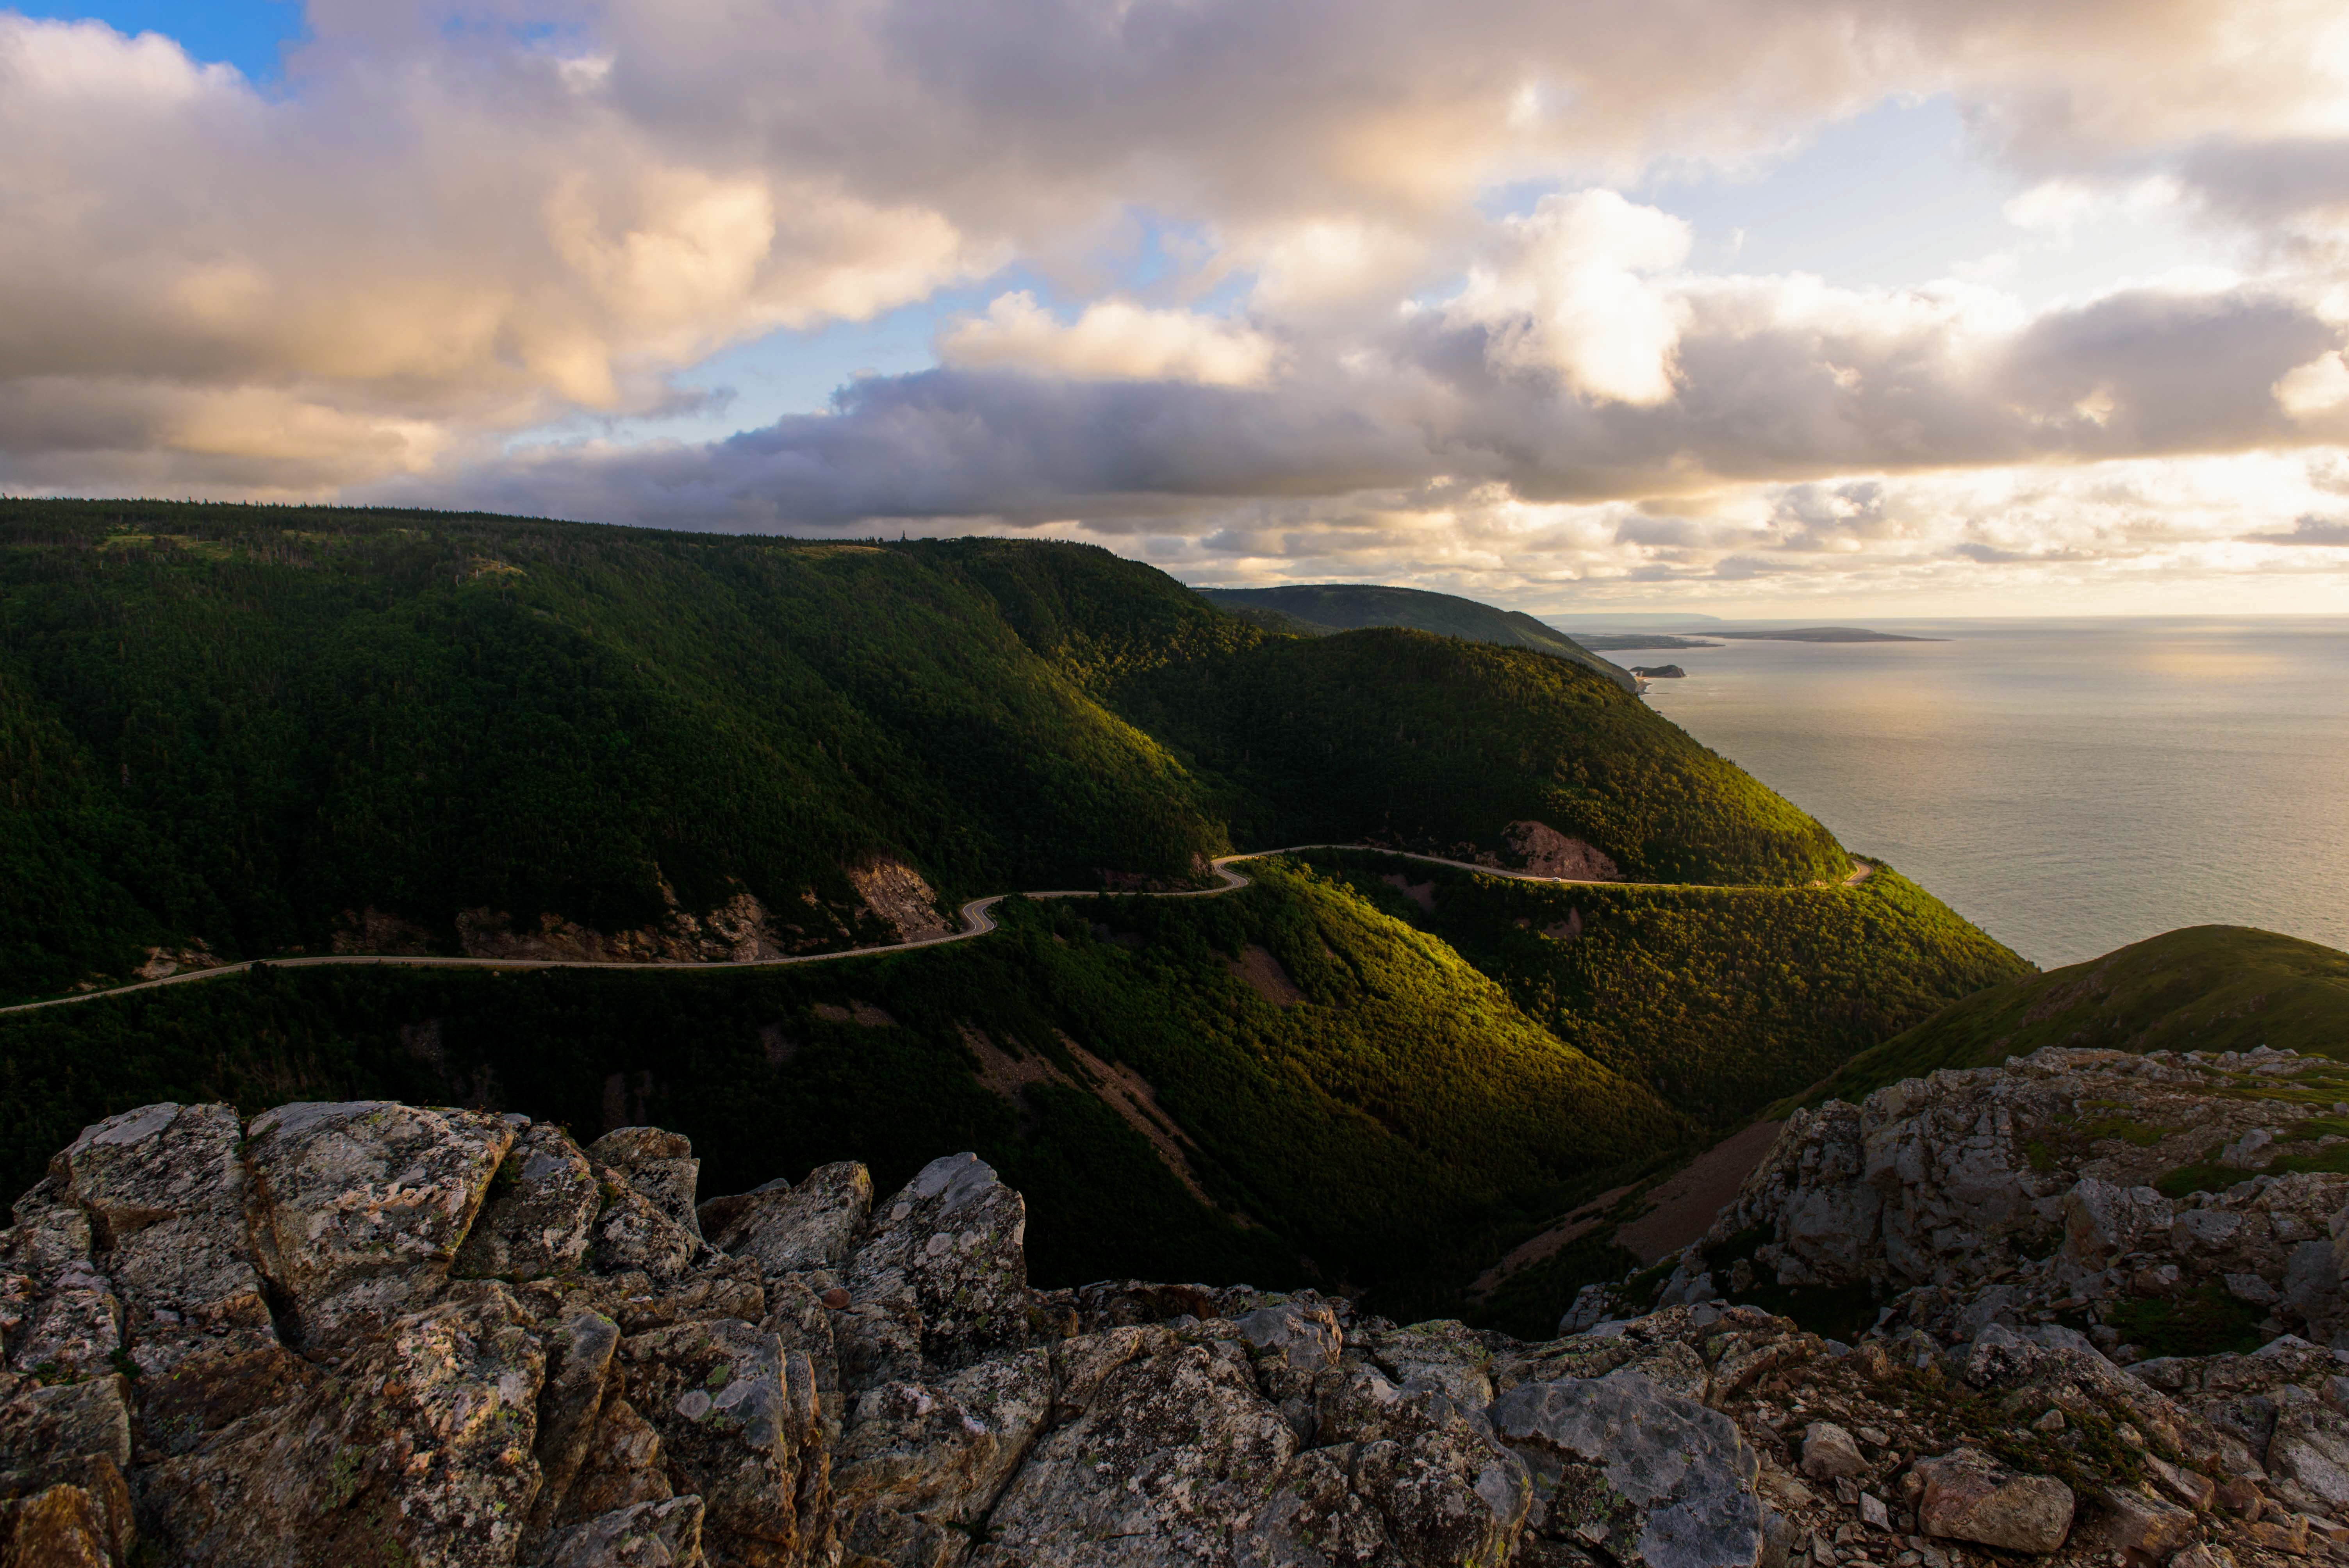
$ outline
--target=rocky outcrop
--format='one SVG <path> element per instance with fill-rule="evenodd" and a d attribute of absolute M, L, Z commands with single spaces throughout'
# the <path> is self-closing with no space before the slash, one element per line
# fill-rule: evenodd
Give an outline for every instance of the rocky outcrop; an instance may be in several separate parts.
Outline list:
<path fill-rule="evenodd" d="M 849 868 L 847 877 L 872 916 L 892 930 L 900 943 L 930 940 L 949 935 L 952 928 L 937 909 L 936 895 L 918 872 L 902 861 L 883 856 Z"/>
<path fill-rule="evenodd" d="M 2286 1333 L 2349 1348 L 2349 1305 L 2342 1265 L 2349 1254 L 2349 1072 L 2330 1060 L 2262 1049 L 2240 1057 L 2048 1048 L 1994 1068 L 1940 1072 L 1878 1089 L 1858 1106 L 1837 1101 L 1796 1113 L 1702 1242 L 1685 1256 L 1656 1300 L 1733 1299 L 1754 1288 L 1871 1287 L 1889 1310 L 1885 1333 L 1920 1328 L 1945 1346 L 1970 1341 L 1984 1324 L 2073 1323 L 2124 1364 L 2148 1352 L 2129 1340 L 2129 1327 L 2189 1315 L 2255 1343 Z M 1582 1320 L 1645 1306 L 1599 1290 L 1581 1305 Z"/>
<path fill-rule="evenodd" d="M 658 884 L 667 908 L 660 923 L 606 933 L 551 913 L 542 914 L 535 923 L 519 922 L 512 913 L 485 907 L 460 911 L 453 919 L 460 947 L 468 956 L 548 961 L 614 963 L 673 962 L 743 962 L 783 956 L 795 949 L 777 939 L 778 924 L 757 897 L 741 892 L 699 916 L 685 910 L 665 880 Z"/>
<path fill-rule="evenodd" d="M 1503 836 L 1515 868 L 1533 875 L 1582 881 L 1617 881 L 1622 874 L 1617 863 L 1602 851 L 1586 841 L 1563 833 L 1538 820 L 1521 820 L 1509 823 Z M 1486 853 L 1476 856 L 1481 864 L 1502 865 L 1500 857 Z"/>
<path fill-rule="evenodd" d="M 1399 1326 L 1319 1295 L 1121 1282 L 1041 1291 L 1026 1278 L 1024 1200 L 969 1153 L 936 1160 L 885 1198 L 853 1163 L 698 1202 L 698 1165 L 682 1137 L 624 1127 L 586 1146 L 520 1116 L 364 1102 L 284 1106 L 243 1123 L 225 1106 L 146 1106 L 88 1129 L 16 1205 L 0 1263 L 0 1563 L 543 1565 L 547 1568 L 1309 1568 L 1523 1563 L 1541 1568 L 1948 1568 L 1979 1547 L 2086 1565 L 2174 1559 L 2201 1568 L 2328 1549 L 2349 1484 L 2349 1371 L 2313 1347 L 2117 1368 L 2078 1336 L 1986 1326 L 1967 1350 L 1919 1367 L 1872 1344 L 1849 1350 L 1754 1308 L 1686 1305 L 1538 1345 L 1441 1321 Z"/>

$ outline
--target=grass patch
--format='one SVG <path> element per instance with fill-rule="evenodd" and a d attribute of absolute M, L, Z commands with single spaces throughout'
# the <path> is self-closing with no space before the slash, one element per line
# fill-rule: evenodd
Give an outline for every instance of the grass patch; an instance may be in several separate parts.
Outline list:
<path fill-rule="evenodd" d="M 2249 1178 L 2251 1173 L 2206 1160 L 2173 1170 L 2156 1179 L 2152 1185 L 2166 1197 L 2176 1201 L 2199 1192 L 2219 1193 Z"/>
<path fill-rule="evenodd" d="M 2136 1345 L 2150 1357 L 2243 1353 L 2257 1349 L 2269 1337 L 2257 1327 L 2267 1309 L 2238 1300 L 2215 1284 L 2177 1298 L 2138 1298 L 2124 1302 L 2106 1319 L 2127 1343 Z"/>
<path fill-rule="evenodd" d="M 2083 1124 L 2076 1129 L 2075 1136 L 2085 1144 L 2108 1139 L 2116 1139 L 2140 1148 L 2152 1147 L 2158 1144 L 2172 1130 L 2139 1123 L 2126 1118 L 2111 1117 Z"/>

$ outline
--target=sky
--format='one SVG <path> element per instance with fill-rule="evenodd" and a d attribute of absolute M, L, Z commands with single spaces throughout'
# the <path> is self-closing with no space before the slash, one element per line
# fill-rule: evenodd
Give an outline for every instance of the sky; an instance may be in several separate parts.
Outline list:
<path fill-rule="evenodd" d="M 1401 582 L 1544 614 L 1679 611 L 1757 616 L 2340 612 L 2349 583 L 2349 8 L 2299 0 L 499 0 L 96 3 L 0 11 L 0 491 L 452 506 L 677 528 L 837 536 L 1003 533 L 1095 542 L 1199 583 Z"/>

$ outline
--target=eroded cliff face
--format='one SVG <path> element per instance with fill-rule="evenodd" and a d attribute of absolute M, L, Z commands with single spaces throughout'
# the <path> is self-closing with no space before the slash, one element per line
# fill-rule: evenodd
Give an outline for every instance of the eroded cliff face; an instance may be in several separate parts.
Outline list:
<path fill-rule="evenodd" d="M 622 1128 L 586 1146 L 520 1116 L 364 1102 L 286 1105 L 243 1123 L 225 1106 L 150 1105 L 86 1130 L 0 1234 L 0 1564 L 543 1564 L 553 1568 L 885 1568 L 1526 1563 L 1579 1568 L 1777 1568 L 1898 1563 L 1947 1568 L 1988 1546 L 2075 1563 L 2192 1557 L 2182 1568 L 2323 1549 L 2336 1429 L 2329 1351 L 2170 1363 L 2158 1388 L 2078 1342 L 1986 1328 L 1965 1352 L 1921 1367 L 1873 1344 L 1848 1350 L 1754 1308 L 1685 1305 L 1540 1345 L 1441 1322 L 1398 1326 L 1319 1295 L 1120 1282 L 1040 1291 L 1026 1280 L 1023 1200 L 971 1154 L 939 1159 L 886 1195 L 854 1163 L 702 1202 L 688 1141 L 655 1128 Z M 2214 1389 L 2280 1409 L 2260 1455 L 2198 1410 Z"/>

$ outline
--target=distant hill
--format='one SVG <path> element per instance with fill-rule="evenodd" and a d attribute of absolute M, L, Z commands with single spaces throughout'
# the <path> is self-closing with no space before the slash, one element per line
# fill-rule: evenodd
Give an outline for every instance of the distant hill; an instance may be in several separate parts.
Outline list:
<path fill-rule="evenodd" d="M 1254 618 L 1268 612 L 1283 620 L 1266 624 L 1307 634 L 1381 626 L 1404 627 L 1479 642 L 1534 648 L 1599 671 L 1630 692 L 1638 688 L 1630 674 L 1533 616 L 1453 595 L 1392 586 L 1326 584 L 1253 589 L 1200 588 L 1201 593 L 1222 608 Z"/>
<path fill-rule="evenodd" d="M 2095 1047 L 2140 1052 L 2156 1049 L 2248 1050 L 2261 1045 L 2349 1059 L 2349 954 L 2288 936 L 2246 927 L 2214 925 L 2175 930 L 2088 961 L 1992 987 L 1951 1005 L 1910 1029 L 1856 1057 L 1801 1101 L 1856 1100 L 1878 1087 L 1940 1068 L 1990 1066 L 2050 1046 Z"/>
<path fill-rule="evenodd" d="M 1949 640 L 1885 633 L 1860 628 L 1832 626 L 1817 626 L 1783 629 L 1748 630 L 1726 630 L 1708 629 L 1707 635 L 1730 640 L 1821 643 L 1930 642 Z"/>
<path fill-rule="evenodd" d="M 1702 648 L 1721 646 L 1717 642 L 1661 633 L 1594 633 L 1574 632 L 1569 634 L 1579 645 L 1596 652 Z"/>

